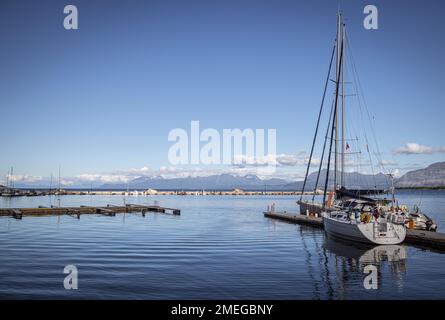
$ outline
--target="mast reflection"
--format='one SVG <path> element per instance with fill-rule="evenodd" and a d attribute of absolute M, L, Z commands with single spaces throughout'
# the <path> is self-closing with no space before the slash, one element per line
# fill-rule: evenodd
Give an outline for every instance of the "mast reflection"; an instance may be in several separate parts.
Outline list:
<path fill-rule="evenodd" d="M 392 276 L 398 288 L 403 288 L 404 278 L 406 271 L 407 249 L 401 245 L 387 245 L 373 246 L 351 242 L 325 235 L 324 248 L 335 257 L 337 279 L 341 281 L 338 288 L 340 296 L 345 294 L 349 283 L 355 282 L 357 285 L 361 285 L 359 279 L 363 279 L 366 275 L 364 273 L 364 268 L 368 265 L 373 265 L 377 267 L 378 275 L 378 284 L 380 289 L 383 278 L 382 272 L 388 265 L 391 277 Z"/>
<path fill-rule="evenodd" d="M 301 247 L 304 254 L 303 258 L 307 269 L 307 279 L 312 289 L 310 299 L 348 299 L 370 294 L 376 294 L 385 282 L 392 282 L 399 290 L 403 290 L 405 280 L 407 253 L 406 247 L 399 245 L 387 245 L 375 246 L 350 242 L 329 236 L 321 230 L 316 230 L 309 227 L 299 226 L 298 230 L 301 238 Z M 378 289 L 372 292 L 364 289 L 364 280 L 367 275 L 363 272 L 367 265 L 373 265 L 377 267 L 378 277 Z"/>

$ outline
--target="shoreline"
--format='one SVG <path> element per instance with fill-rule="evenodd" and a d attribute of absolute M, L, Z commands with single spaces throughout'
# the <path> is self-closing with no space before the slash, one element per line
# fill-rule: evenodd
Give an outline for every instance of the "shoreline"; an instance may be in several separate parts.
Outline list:
<path fill-rule="evenodd" d="M 106 195 L 133 196 L 165 196 L 169 195 L 180 196 L 257 196 L 261 195 L 272 196 L 287 196 L 302 195 L 301 191 L 246 191 L 238 189 L 230 190 L 217 190 L 213 191 L 199 190 L 157 190 L 151 189 L 145 190 L 135 190 L 131 191 L 119 190 L 68 190 L 70 189 L 57 191 L 45 189 L 39 190 L 18 190 L 17 188 L 16 193 L 0 195 L 2 197 L 8 198 L 13 197 L 51 196 L 74 195 L 97 195 L 101 196 Z M 314 195 L 313 191 L 308 192 L 304 192 L 303 195 Z M 317 190 L 316 195 L 322 195 L 323 191 Z"/>
<path fill-rule="evenodd" d="M 102 195 L 139 196 L 226 196 L 301 196 L 303 192 L 292 190 L 244 190 L 237 188 L 230 190 L 169 190 L 141 189 L 128 190 L 114 189 L 109 190 L 103 189 L 43 189 L 26 189 L 16 188 L 11 192 L 5 193 L 1 193 L 0 196 L 4 198 L 19 197 L 48 196 L 71 195 Z M 411 191 L 420 190 L 429 190 L 433 191 L 438 190 L 445 190 L 445 186 L 441 187 L 396 188 L 396 190 L 404 191 L 405 190 Z M 315 191 L 305 191 L 302 195 L 324 195 L 322 190 Z"/>

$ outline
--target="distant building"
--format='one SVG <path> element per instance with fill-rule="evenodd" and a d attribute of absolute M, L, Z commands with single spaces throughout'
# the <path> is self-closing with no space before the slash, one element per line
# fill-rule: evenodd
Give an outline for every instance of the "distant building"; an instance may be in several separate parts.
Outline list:
<path fill-rule="evenodd" d="M 146 195 L 154 195 L 158 194 L 158 191 L 154 189 L 150 188 L 148 189 L 144 192 Z"/>
<path fill-rule="evenodd" d="M 236 188 L 232 190 L 232 194 L 237 195 L 245 194 L 244 193 L 244 191 L 238 188 Z"/>

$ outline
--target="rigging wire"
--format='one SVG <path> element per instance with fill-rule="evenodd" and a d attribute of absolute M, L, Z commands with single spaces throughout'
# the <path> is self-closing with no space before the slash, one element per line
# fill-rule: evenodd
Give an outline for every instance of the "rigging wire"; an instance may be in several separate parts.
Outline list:
<path fill-rule="evenodd" d="M 330 61 L 328 72 L 325 83 L 323 95 L 319 112 L 316 128 L 314 136 L 312 145 L 309 159 L 305 176 L 301 193 L 300 201 L 302 200 L 306 185 L 310 167 L 311 165 L 314 148 L 316 141 L 318 133 L 319 126 L 322 113 L 328 85 L 334 56 L 337 43 L 336 44 L 336 40 L 334 43 Z"/>
<path fill-rule="evenodd" d="M 325 207 L 326 203 L 326 195 L 328 186 L 330 165 L 332 150 L 332 140 L 333 142 L 335 124 L 337 117 L 338 97 L 340 78 L 340 71 L 337 76 L 336 91 L 334 113 L 333 119 L 333 123 L 331 133 L 330 147 L 328 157 L 327 169 L 323 199 L 323 207 Z M 341 50 L 339 62 L 339 70 L 341 70 L 343 57 L 343 42 L 342 40 L 341 49 Z M 336 188 L 335 184 L 333 188 Z"/>
<path fill-rule="evenodd" d="M 346 161 L 345 166 L 350 166 L 356 169 L 356 173 L 360 173 L 360 163 L 359 165 L 361 149 L 360 148 L 358 135 L 358 131 L 355 126 L 355 121 L 349 121 L 349 115 L 353 112 L 355 108 L 350 107 L 348 108 L 349 112 L 344 115 L 348 124 L 345 128 L 346 130 L 346 135 L 349 139 L 350 142 L 349 149 L 358 151 L 353 153 L 351 152 L 345 152 L 345 159 Z M 354 187 L 359 189 L 364 184 L 363 179 L 360 174 L 352 174 L 344 176 L 349 185 L 353 185 Z M 350 73 L 347 63 L 344 67 L 345 76 L 348 77 Z M 345 96 L 356 96 L 356 94 L 349 94 Z M 352 81 L 347 83 L 353 84 Z M 349 159 L 349 165 L 347 159 Z"/>
<path fill-rule="evenodd" d="M 323 164 L 324 157 L 327 141 L 330 138 L 328 138 L 330 126 L 331 126 L 331 122 L 333 114 L 334 104 L 335 100 L 333 99 L 331 106 L 331 110 L 329 119 L 328 124 L 326 130 L 325 138 L 323 148 L 318 171 L 316 180 L 314 188 L 314 192 L 313 194 L 312 201 L 314 201 L 316 193 L 316 191 L 318 187 L 319 180 Z"/>
<path fill-rule="evenodd" d="M 349 53 L 350 62 L 352 67 L 352 70 L 355 75 L 356 81 L 358 88 L 357 95 L 360 107 L 361 107 L 360 98 L 363 103 L 364 108 L 368 117 L 372 135 L 376 149 L 377 153 L 375 155 L 378 161 L 379 165 L 384 172 L 387 172 L 381 157 L 382 153 L 381 153 L 375 130 L 373 123 L 373 119 L 370 114 L 367 102 L 364 95 L 364 91 L 361 84 L 360 77 L 359 77 L 355 61 L 352 51 L 350 43 L 350 38 L 349 33 L 346 33 L 346 43 L 347 49 Z"/>
<path fill-rule="evenodd" d="M 369 111 L 364 96 L 363 91 L 360 80 L 352 53 L 349 38 L 349 34 L 347 34 L 346 37 L 347 38 L 346 45 L 349 55 L 349 61 L 351 65 L 351 69 L 353 78 L 354 79 L 353 83 L 355 90 L 357 94 L 357 100 L 359 108 L 360 114 L 361 119 L 363 124 L 368 123 L 372 133 L 373 141 L 375 145 L 377 150 L 376 159 L 383 172 L 386 172 L 383 162 L 381 158 L 381 153 L 377 141 L 376 137 L 375 132 Z M 377 189 L 377 184 L 372 156 L 369 147 L 371 144 L 365 129 L 363 125 L 363 135 L 365 139 L 366 144 L 366 148 L 369 158 L 372 176 L 374 184 L 374 188 Z M 369 121 L 365 122 L 363 109 L 365 110 L 368 120 Z"/>

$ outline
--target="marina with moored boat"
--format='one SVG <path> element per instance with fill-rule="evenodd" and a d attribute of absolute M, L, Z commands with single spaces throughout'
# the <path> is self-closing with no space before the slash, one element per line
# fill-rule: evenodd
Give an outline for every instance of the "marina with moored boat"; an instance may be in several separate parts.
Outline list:
<path fill-rule="evenodd" d="M 405 242 L 436 247 L 445 248 L 445 235 L 436 233 L 437 223 L 421 211 L 417 205 L 410 211 L 406 205 L 400 205 L 396 198 L 392 173 L 387 175 L 391 184 L 386 191 L 376 187 L 369 189 L 348 189 L 344 178 L 345 168 L 345 156 L 352 154 L 347 152 L 351 148 L 345 138 L 345 59 L 346 49 L 350 49 L 347 40 L 345 19 L 338 12 L 337 17 L 337 34 L 331 57 L 315 131 L 300 198 L 297 202 L 301 215 L 275 212 L 275 205 L 269 207 L 263 214 L 267 217 L 324 228 L 327 234 L 347 241 L 364 243 L 376 245 L 396 245 Z M 316 180 L 313 189 L 316 191 L 323 179 L 321 175 L 325 154 L 327 152 L 326 170 L 322 200 L 321 202 L 315 201 L 315 192 L 311 200 L 303 199 L 316 143 L 324 106 L 328 85 L 331 80 L 335 85 L 334 96 L 331 108 Z M 333 65 L 334 57 L 336 57 L 336 65 L 335 80 L 331 79 L 331 70 Z M 367 138 L 365 132 L 366 148 L 369 155 L 369 162 L 372 167 L 372 159 Z M 391 194 L 390 199 L 380 197 L 384 193 Z M 331 176 L 332 154 L 333 158 L 333 176 Z"/>
<path fill-rule="evenodd" d="M 436 232 L 413 229 L 406 229 L 406 237 L 402 243 L 417 246 L 424 248 L 441 250 L 441 252 L 445 251 L 445 233 Z M 302 225 L 306 225 L 315 228 L 324 228 L 323 217 L 312 215 L 304 215 L 297 213 L 274 211 L 264 211 L 263 213 L 266 218 Z"/>

